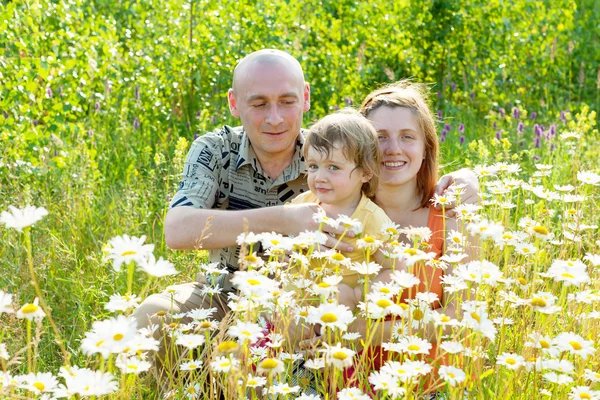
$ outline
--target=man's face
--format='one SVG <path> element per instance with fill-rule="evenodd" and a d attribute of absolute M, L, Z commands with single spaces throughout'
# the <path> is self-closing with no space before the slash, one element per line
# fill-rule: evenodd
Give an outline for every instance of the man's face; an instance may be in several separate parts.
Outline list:
<path fill-rule="evenodd" d="M 269 162 L 289 153 L 290 159 L 293 154 L 296 140 L 301 130 L 303 113 L 310 109 L 310 91 L 308 85 L 284 63 L 261 64 L 257 63 L 246 68 L 237 79 L 235 93 L 230 90 L 229 95 L 230 109 L 234 117 L 240 118 L 254 150 L 261 163 Z"/>

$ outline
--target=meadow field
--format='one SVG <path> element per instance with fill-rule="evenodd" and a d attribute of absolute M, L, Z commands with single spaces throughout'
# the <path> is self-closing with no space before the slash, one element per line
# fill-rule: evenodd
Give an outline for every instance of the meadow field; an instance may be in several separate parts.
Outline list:
<path fill-rule="evenodd" d="M 595 0 L 340 1 L 261 1 L 213 2 L 205 0 L 15 0 L 0 3 L 0 398 L 98 398 L 121 399 L 187 398 L 422 399 L 432 381 L 440 399 L 600 399 L 600 212 L 600 153 L 597 112 L 600 108 L 600 3 Z M 251 251 L 256 242 L 275 249 L 266 264 L 247 258 L 237 280 L 240 298 L 232 299 L 232 315 L 220 324 L 207 313 L 171 316 L 165 332 L 179 345 L 169 348 L 174 360 L 163 380 L 155 380 L 151 360 L 158 345 L 147 331 L 138 332 L 129 314 L 146 295 L 195 278 L 197 272 L 215 273 L 204 251 L 169 251 L 162 235 L 169 200 L 175 193 L 188 149 L 193 139 L 225 124 L 238 125 L 228 110 L 226 95 L 237 60 L 260 48 L 279 48 L 299 59 L 311 88 L 312 106 L 304 118 L 305 127 L 336 109 L 356 105 L 374 88 L 406 77 L 431 85 L 431 108 L 437 113 L 443 174 L 467 166 L 479 175 L 480 206 L 459 208 L 460 231 L 447 233 L 452 254 L 435 266 L 454 266 L 445 283 L 445 293 L 460 305 L 457 319 L 430 312 L 427 295 L 409 304 L 396 304 L 394 295 L 410 286 L 410 272 L 431 261 L 420 246 L 424 232 L 411 230 L 414 248 L 401 247 L 392 228 L 383 247 L 391 257 L 408 259 L 409 272 L 365 299 L 361 313 L 335 308 L 335 289 L 326 275 L 292 282 L 319 298 L 312 308 L 303 310 L 299 292 L 285 292 L 292 278 L 287 269 L 313 252 L 319 233 L 291 239 L 268 233 L 243 237 Z M 389 314 L 397 323 L 397 335 L 388 345 L 398 356 L 381 371 L 372 371 L 366 353 L 357 354 L 357 342 L 368 348 L 371 337 L 358 337 L 344 328 L 353 317 L 369 318 L 372 330 Z M 292 316 L 323 326 L 326 340 L 315 352 L 297 353 L 286 343 L 285 332 Z M 435 326 L 439 343 L 436 373 L 419 357 L 431 344 L 420 336 L 425 325 Z M 462 263 L 467 232 L 479 238 L 478 259 Z M 305 358 L 303 373 L 312 377 L 299 379 L 299 358 Z M 351 380 L 344 373 L 352 363 L 356 372 Z M 264 319 L 275 321 L 270 332 L 264 330 Z M 286 263 L 281 254 L 292 251 L 296 256 Z"/>

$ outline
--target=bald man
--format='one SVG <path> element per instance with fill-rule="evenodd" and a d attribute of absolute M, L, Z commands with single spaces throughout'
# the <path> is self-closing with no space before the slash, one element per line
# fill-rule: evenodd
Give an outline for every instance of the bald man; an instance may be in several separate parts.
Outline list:
<path fill-rule="evenodd" d="M 229 107 L 233 116 L 241 120 L 242 127 L 225 126 L 220 130 L 201 136 L 194 141 L 188 154 L 178 192 L 173 197 L 165 222 L 165 237 L 167 245 L 173 249 L 209 249 L 210 260 L 230 272 L 219 276 L 197 276 L 197 281 L 175 286 L 169 291 L 149 296 L 134 312 L 139 327 L 163 323 L 161 312 L 181 313 L 200 308 L 217 308 L 214 318 L 220 320 L 227 311 L 227 293 L 233 290 L 229 281 L 233 272 L 238 270 L 239 249 L 236 245 L 236 238 L 246 229 L 251 232 L 273 231 L 286 235 L 319 228 L 311 216 L 320 208 L 317 204 L 282 205 L 298 194 L 308 190 L 301 148 L 304 142 L 301 125 L 303 114 L 310 109 L 310 90 L 298 61 L 285 52 L 267 49 L 252 53 L 240 61 L 234 72 L 232 88 L 228 92 Z M 223 291 L 215 295 L 206 295 L 209 287 L 218 287 Z M 328 246 L 333 247 L 337 241 L 332 237 Z M 348 252 L 353 250 L 345 245 Z"/>

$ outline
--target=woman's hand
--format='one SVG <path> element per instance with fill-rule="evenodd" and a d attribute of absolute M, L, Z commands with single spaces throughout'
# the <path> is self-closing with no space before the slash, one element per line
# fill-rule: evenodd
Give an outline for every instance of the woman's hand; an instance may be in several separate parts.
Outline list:
<path fill-rule="evenodd" d="M 460 198 L 461 203 L 475 204 L 478 203 L 479 182 L 476 174 L 471 169 L 464 168 L 441 177 L 434 188 L 434 193 L 441 196 L 452 184 L 461 185 L 465 185 L 463 189 L 463 193 Z M 447 216 L 451 217 L 455 216 L 455 211 L 453 210 L 456 205 L 455 201 L 445 206 Z M 441 205 L 436 205 L 436 209 L 441 210 Z"/>

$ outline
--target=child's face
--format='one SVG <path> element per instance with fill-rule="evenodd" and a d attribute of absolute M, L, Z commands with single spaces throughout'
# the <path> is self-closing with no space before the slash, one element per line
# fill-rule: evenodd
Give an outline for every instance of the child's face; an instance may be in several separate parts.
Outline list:
<path fill-rule="evenodd" d="M 336 143 L 328 158 L 323 154 L 319 153 L 316 149 L 309 147 L 307 154 L 306 164 L 308 173 L 308 184 L 310 189 L 317 197 L 321 203 L 327 204 L 342 208 L 347 207 L 356 206 L 362 195 L 361 189 L 363 184 L 371 178 L 365 175 L 361 169 L 357 169 L 355 163 L 346 159 L 340 145 Z"/>

